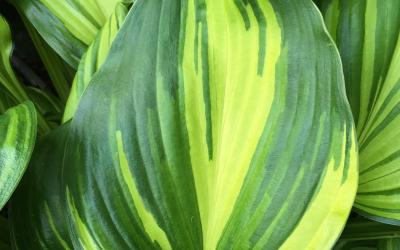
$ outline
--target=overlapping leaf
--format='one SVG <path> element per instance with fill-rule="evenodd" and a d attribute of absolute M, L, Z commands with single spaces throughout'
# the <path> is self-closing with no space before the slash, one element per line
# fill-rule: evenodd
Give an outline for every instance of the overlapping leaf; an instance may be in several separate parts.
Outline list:
<path fill-rule="evenodd" d="M 16 0 L 11 1 L 17 8 L 33 25 L 48 44 L 67 62 L 73 67 L 77 69 L 80 59 L 94 39 L 98 31 L 104 24 L 115 8 L 115 5 L 120 2 L 132 2 L 132 0 L 74 0 L 70 1 L 58 0 Z"/>
<path fill-rule="evenodd" d="M 74 249 L 68 235 L 65 205 L 61 199 L 60 193 L 61 173 L 61 167 L 64 156 L 64 149 L 66 141 L 66 133 L 68 125 L 64 125 L 64 127 L 55 130 L 40 140 L 32 159 L 31 166 L 22 182 L 12 203 L 15 207 L 12 208 L 13 232 L 13 240 L 18 248 L 24 249 L 33 247 L 51 249 Z M 103 63 L 114 38 L 126 15 L 128 9 L 122 4 L 118 4 L 104 27 L 99 33 L 82 60 L 72 87 L 70 99 L 66 108 L 66 114 L 72 117 L 81 96 L 85 90 L 92 76 Z M 38 99 L 45 101 L 55 102 L 50 98 L 38 95 Z M 26 217 L 26 208 L 33 212 L 37 216 L 33 216 Z M 18 204 L 25 203 L 25 209 L 18 209 Z M 47 172 L 47 176 L 42 174 Z"/>
<path fill-rule="evenodd" d="M 102 65 L 107 55 L 114 39 L 126 16 L 128 11 L 125 5 L 120 3 L 116 5 L 115 10 L 103 27 L 99 32 L 87 51 L 83 56 L 78 68 L 78 70 L 73 82 L 64 114 L 63 121 L 67 121 L 71 119 L 76 111 L 81 97 L 86 89 L 93 76 Z"/>
<path fill-rule="evenodd" d="M 31 190 L 24 184 L 12 203 L 13 227 L 16 245 L 38 247 L 70 239 L 74 248 L 95 249 L 254 249 L 322 249 L 331 247 L 342 229 L 353 202 L 357 183 L 357 152 L 352 119 L 346 98 L 338 53 L 324 29 L 320 15 L 313 4 L 307 0 L 290 1 L 286 0 L 250 1 L 138 0 L 132 8 L 112 47 L 103 67 L 94 76 L 82 97 L 77 111 L 72 121 L 49 137 L 43 150 L 36 152 L 32 170 L 37 172 L 26 183 L 48 183 L 40 178 L 62 178 L 61 189 L 68 222 L 59 224 L 44 223 L 46 202 L 53 203 L 55 197 L 41 199 L 30 218 L 19 209 L 35 204 L 22 198 Z M 24 227 L 51 234 L 22 238 Z M 62 174 L 40 171 L 47 166 L 58 166 L 63 165 Z M 56 150 L 57 160 L 46 153 L 49 148 Z M 49 211 L 58 211 L 50 203 Z M 47 175 L 39 178 L 39 171 Z"/>
<path fill-rule="evenodd" d="M 342 57 L 347 87 L 347 92 L 357 125 L 360 148 L 360 182 L 355 207 L 364 214 L 381 221 L 398 224 L 400 220 L 400 162 L 400 42 L 400 2 L 396 0 L 345 0 L 329 0 L 323 6 L 326 23 L 339 48 Z"/>
<path fill-rule="evenodd" d="M 9 110 L 0 117 L 0 209 L 3 207 L 10 197 L 20 180 L 25 170 L 30 158 L 34 146 L 36 135 L 36 114 L 35 109 L 32 103 L 27 102 Z"/>

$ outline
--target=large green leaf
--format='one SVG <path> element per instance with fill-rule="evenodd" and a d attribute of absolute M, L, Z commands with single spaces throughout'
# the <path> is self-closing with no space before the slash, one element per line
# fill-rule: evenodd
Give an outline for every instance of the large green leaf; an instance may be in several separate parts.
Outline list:
<path fill-rule="evenodd" d="M 69 1 L 61 0 L 13 0 L 12 2 L 17 8 L 33 25 L 48 44 L 67 62 L 73 67 L 77 68 L 79 62 L 88 45 L 90 45 L 95 37 L 98 31 L 104 24 L 115 8 L 115 5 L 119 2 L 132 2 L 132 0 L 73 0 Z"/>
<path fill-rule="evenodd" d="M 32 103 L 27 102 L 9 110 L 0 117 L 0 209 L 3 207 L 10 197 L 20 180 L 25 170 L 30 158 L 35 143 L 37 122 L 35 109 Z"/>
<path fill-rule="evenodd" d="M 95 74 L 102 65 L 106 58 L 113 41 L 127 14 L 127 9 L 125 5 L 120 3 L 116 5 L 115 10 L 103 27 L 99 32 L 87 51 L 83 56 L 78 68 L 78 70 L 73 82 L 71 90 L 65 110 L 63 120 L 64 122 L 70 120 L 73 116 L 78 106 L 80 99 L 87 87 L 94 74 Z"/>
<path fill-rule="evenodd" d="M 70 231 L 69 235 L 59 234 L 61 239 L 71 239 L 74 249 L 95 249 L 330 249 L 343 228 L 354 199 L 357 183 L 357 148 L 351 114 L 345 95 L 344 84 L 338 52 L 326 32 L 319 13 L 310 0 L 231 1 L 157 0 L 137 0 L 113 43 L 108 57 L 85 91 L 73 120 L 46 141 L 47 146 L 39 149 L 32 165 L 37 177 L 26 176 L 45 193 L 53 186 L 40 184 L 39 178 L 58 179 L 58 172 L 42 171 L 35 164 L 40 163 L 43 168 L 62 166 L 60 191 L 68 221 L 69 230 L 63 224 L 47 231 L 49 223 L 42 222 L 46 212 L 44 204 L 57 199 L 54 195 L 42 198 L 36 205 L 25 198 L 30 188 L 22 187 L 12 204 L 14 235 L 23 235 L 25 228 L 53 234 L 50 238 L 37 236 L 15 238 L 16 244 L 30 244 L 30 248 L 39 248 L 58 237 L 56 232 Z M 37 206 L 30 215 L 22 212 L 24 206 Z M 55 149 L 56 159 L 48 152 L 49 148 Z"/>
<path fill-rule="evenodd" d="M 342 58 L 347 87 L 347 92 L 357 125 L 360 148 L 360 182 L 355 207 L 363 213 L 378 220 L 390 223 L 400 224 L 400 158 L 400 37 L 400 1 L 394 0 L 348 0 L 344 1 L 335 0 L 325 3 L 324 8 L 326 23 L 332 35 L 336 40 Z"/>

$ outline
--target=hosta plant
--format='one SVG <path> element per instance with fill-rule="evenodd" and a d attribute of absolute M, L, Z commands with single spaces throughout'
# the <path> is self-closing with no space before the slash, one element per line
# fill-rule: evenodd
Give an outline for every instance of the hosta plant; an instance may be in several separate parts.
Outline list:
<path fill-rule="evenodd" d="M 341 62 L 339 53 L 325 25 L 321 13 L 310 0 L 198 0 L 138 0 L 134 1 L 100 0 L 71 1 L 53 0 L 16 0 L 11 2 L 19 12 L 50 78 L 50 91 L 28 87 L 17 78 L 9 83 L 0 78 L 3 87 L 9 85 L 27 92 L 23 98 L 17 99 L 15 105 L 22 102 L 33 110 L 33 106 L 25 101 L 31 99 L 37 110 L 39 136 L 25 176 L 8 205 L 12 246 L 20 249 L 331 249 L 342 231 L 353 204 L 358 183 L 358 146 L 356 129 L 346 95 L 347 64 Z M 342 249 L 358 243 L 343 237 L 335 248 Z M 374 245 L 389 247 L 397 244 L 397 240 L 382 240 Z M 3 64 L 10 65 L 10 50 L 2 51 Z M 20 176 L 16 170 L 6 167 L 8 172 Z M 331 3 L 319 1 L 324 10 Z M 11 66 L 4 71 L 16 76 Z M 0 190 L 7 187 L 0 181 Z"/>

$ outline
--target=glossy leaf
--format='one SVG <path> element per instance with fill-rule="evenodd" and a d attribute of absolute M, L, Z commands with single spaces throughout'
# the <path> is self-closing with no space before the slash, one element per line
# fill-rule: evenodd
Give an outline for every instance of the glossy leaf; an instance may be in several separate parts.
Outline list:
<path fill-rule="evenodd" d="M 122 0 L 83 0 L 79 1 L 75 0 L 70 1 L 58 0 L 16 0 L 11 1 L 17 8 L 33 25 L 48 44 L 67 62 L 74 68 L 77 68 L 80 60 L 86 49 L 92 42 L 98 31 L 104 24 L 115 8 L 115 5 Z M 122 2 L 131 2 L 130 0 L 126 0 Z"/>
<path fill-rule="evenodd" d="M 81 97 L 86 89 L 93 76 L 102 65 L 106 58 L 113 41 L 127 14 L 127 7 L 123 4 L 117 4 L 114 12 L 99 32 L 87 51 L 83 56 L 78 68 L 78 70 L 73 82 L 71 90 L 65 110 L 63 120 L 65 122 L 71 119 L 76 111 Z"/>
<path fill-rule="evenodd" d="M 3 207 L 10 197 L 20 180 L 25 170 L 30 158 L 35 143 L 37 122 L 35 109 L 32 103 L 27 102 L 9 110 L 0 117 L 0 209 Z"/>
<path fill-rule="evenodd" d="M 104 65 L 93 77 L 82 97 L 75 116 L 62 133 L 49 142 L 60 156 L 55 160 L 43 149 L 32 162 L 42 162 L 43 166 L 57 166 L 62 158 L 61 190 L 66 211 L 70 235 L 66 235 L 76 249 L 322 249 L 332 246 L 342 230 L 354 199 L 357 183 L 357 148 L 350 109 L 346 100 L 339 54 L 325 30 L 321 16 L 310 0 L 290 0 L 250 1 L 138 0 L 132 7 L 112 46 Z M 23 235 L 22 220 L 41 232 L 52 233 L 49 242 L 56 237 L 55 230 L 47 230 L 41 219 L 45 215 L 40 201 L 29 219 L 20 209 L 28 204 L 24 198 L 28 191 L 21 190 L 13 201 L 12 213 L 19 215 L 12 219 L 14 234 Z M 17 244 L 46 245 L 49 237 L 33 236 L 28 239 L 16 238 Z M 57 179 L 57 174 L 36 170 L 47 174 L 44 178 Z M 66 230 L 61 225 L 57 232 Z"/>
<path fill-rule="evenodd" d="M 400 224 L 400 162 L 400 42 L 400 2 L 396 0 L 354 0 L 346 1 L 332 0 L 324 4 L 325 19 L 328 27 L 337 44 L 342 57 L 347 87 L 347 92 L 357 125 L 360 148 L 360 181 L 355 206 L 361 213 L 377 220 L 395 224 Z"/>

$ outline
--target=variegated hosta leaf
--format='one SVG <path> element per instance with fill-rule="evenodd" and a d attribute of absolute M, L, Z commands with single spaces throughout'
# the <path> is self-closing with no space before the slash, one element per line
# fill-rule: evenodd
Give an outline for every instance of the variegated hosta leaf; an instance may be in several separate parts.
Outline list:
<path fill-rule="evenodd" d="M 120 2 L 125 2 L 129 3 L 133 0 L 73 0 L 69 1 L 61 0 L 13 0 L 11 1 L 17 8 L 33 25 L 48 44 L 67 62 L 73 67 L 77 68 L 81 57 L 86 50 L 87 46 L 91 44 L 95 37 L 98 31 L 104 24 L 115 8 L 115 5 Z"/>
<path fill-rule="evenodd" d="M 7 112 L 0 116 L 0 209 L 3 207 L 10 197 L 20 180 L 25 170 L 30 158 L 33 149 L 36 136 L 36 127 L 37 125 L 35 108 L 32 103 L 27 102 L 8 110 Z"/>
<path fill-rule="evenodd" d="M 344 225 L 355 195 L 357 183 L 357 152 L 352 119 L 346 98 L 339 56 L 323 25 L 321 16 L 310 0 L 291 1 L 287 0 L 253 1 L 138 0 L 133 6 L 115 40 L 103 66 L 93 78 L 82 98 L 73 120 L 42 143 L 49 147 L 39 148 L 33 160 L 32 171 L 37 171 L 29 182 L 41 186 L 37 189 L 22 186 L 12 205 L 14 235 L 23 235 L 24 228 L 36 228 L 38 233 L 45 232 L 51 236 L 32 235 L 28 241 L 45 246 L 51 240 L 70 239 L 75 249 L 328 249 L 333 245 Z M 43 221 L 46 215 L 46 201 L 52 218 L 57 218 L 57 193 L 40 199 L 37 203 L 24 199 L 31 190 L 42 190 L 46 194 L 59 177 L 68 222 L 62 225 Z M 60 166 L 62 160 L 61 174 L 41 169 Z M 21 211 L 24 206 L 37 206 L 30 215 Z M 23 247 L 24 237 L 15 239 Z M 39 178 L 48 178 L 52 185 L 42 185 L 48 181 Z"/>
<path fill-rule="evenodd" d="M 336 40 L 342 57 L 349 98 L 357 124 L 360 147 L 360 182 L 355 207 L 363 213 L 378 220 L 396 224 L 400 224 L 400 163 L 400 42 L 400 1 L 394 0 L 348 0 L 344 1 L 334 0 L 325 4 L 325 17 L 327 25 L 333 36 Z"/>
<path fill-rule="evenodd" d="M 127 14 L 127 7 L 123 4 L 120 3 L 116 5 L 115 12 L 110 17 L 103 27 L 98 33 L 96 37 L 82 58 L 79 65 L 77 73 L 73 82 L 72 87 L 65 110 L 63 120 L 64 122 L 71 119 L 76 111 L 81 97 L 93 76 L 102 65 L 106 58 L 113 41 Z"/>
<path fill-rule="evenodd" d="M 324 30 L 321 17 L 311 1 L 243 1 L 139 0 L 134 5 L 111 50 L 108 58 L 85 93 L 71 126 L 64 168 L 66 196 L 75 247 L 94 248 L 148 249 L 154 247 L 181 249 L 248 248 L 277 249 L 318 249 L 330 247 L 343 227 L 353 201 L 357 179 L 357 160 L 352 119 L 345 96 L 339 58 L 335 48 Z"/>

